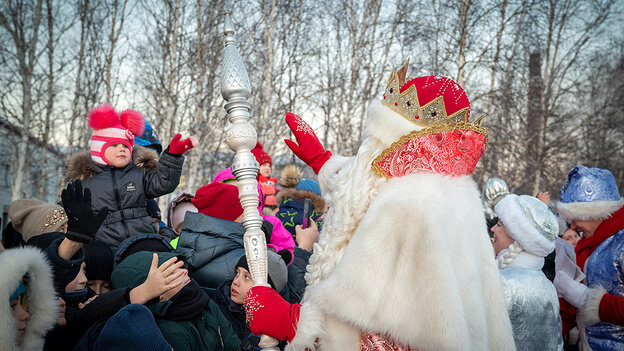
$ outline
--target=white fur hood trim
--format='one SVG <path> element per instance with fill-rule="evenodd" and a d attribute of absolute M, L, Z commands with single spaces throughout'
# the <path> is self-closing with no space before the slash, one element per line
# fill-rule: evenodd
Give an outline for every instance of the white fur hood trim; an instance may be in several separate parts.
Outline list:
<path fill-rule="evenodd" d="M 58 309 L 58 303 L 54 292 L 52 272 L 49 264 L 44 255 L 40 250 L 30 247 L 21 247 L 0 252 L 0 266 L 2 270 L 0 278 L 0 350 L 6 351 L 15 350 L 41 350 L 43 346 L 43 339 L 47 331 L 55 325 Z M 27 327 L 23 345 L 19 348 L 15 344 L 16 332 L 9 301 L 10 296 L 14 292 L 23 276 L 27 271 L 30 275 L 30 286 L 28 290 L 28 298 L 30 318 Z"/>
<path fill-rule="evenodd" d="M 514 342 L 492 247 L 490 243 L 476 185 L 470 177 L 453 177 L 422 173 L 393 179 L 380 189 L 335 268 L 326 278 L 307 288 L 304 298 L 297 333 L 291 344 L 294 349 L 313 348 L 312 340 L 319 336 L 319 350 L 333 350 L 332 346 L 341 345 L 342 349 L 357 349 L 355 344 L 346 348 L 341 340 L 357 340 L 361 331 L 383 334 L 402 345 L 424 350 L 514 350 Z M 326 317 L 319 318 L 318 310 Z"/>
<path fill-rule="evenodd" d="M 624 198 L 622 198 L 618 201 L 603 201 L 581 202 L 573 202 L 569 203 L 557 202 L 557 210 L 560 216 L 562 216 L 567 222 L 571 222 L 573 220 L 593 220 L 609 218 L 612 214 L 624 206 Z"/>
<path fill-rule="evenodd" d="M 495 207 L 495 211 L 507 230 L 508 234 L 514 238 L 524 250 L 534 255 L 544 257 L 550 254 L 555 248 L 555 243 L 554 238 L 550 241 L 537 229 L 535 224 L 527 217 L 522 208 L 518 202 L 518 196 L 514 194 L 509 194 L 498 202 Z"/>

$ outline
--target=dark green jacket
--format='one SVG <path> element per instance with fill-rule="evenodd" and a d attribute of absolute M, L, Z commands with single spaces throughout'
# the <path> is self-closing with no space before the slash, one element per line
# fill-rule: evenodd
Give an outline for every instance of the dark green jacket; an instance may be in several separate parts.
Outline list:
<path fill-rule="evenodd" d="M 215 303 L 210 299 L 207 305 L 198 307 L 203 309 L 201 317 L 194 320 L 174 321 L 167 319 L 167 311 L 171 305 L 171 301 L 156 302 L 145 304 L 153 313 L 158 326 L 164 337 L 175 350 L 236 350 L 240 344 L 240 340 L 233 330 L 229 321 L 224 317 Z M 112 276 L 112 283 L 114 287 L 134 287 L 143 283 L 147 276 L 152 260 L 152 252 L 143 251 L 130 255 L 115 267 Z M 177 254 L 161 252 L 159 256 L 159 265 Z"/>

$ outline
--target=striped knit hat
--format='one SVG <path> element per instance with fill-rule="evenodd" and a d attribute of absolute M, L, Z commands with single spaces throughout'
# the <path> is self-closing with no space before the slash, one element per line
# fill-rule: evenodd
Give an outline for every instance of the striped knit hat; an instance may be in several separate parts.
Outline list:
<path fill-rule="evenodd" d="M 127 110 L 117 113 L 112 106 L 107 105 L 103 105 L 95 108 L 90 111 L 88 117 L 88 122 L 93 131 L 90 141 L 91 159 L 98 164 L 112 164 L 105 158 L 104 153 L 107 147 L 116 144 L 125 144 L 131 151 L 134 144 L 134 136 L 143 134 L 145 123 L 143 118 L 140 113 L 132 110 Z"/>

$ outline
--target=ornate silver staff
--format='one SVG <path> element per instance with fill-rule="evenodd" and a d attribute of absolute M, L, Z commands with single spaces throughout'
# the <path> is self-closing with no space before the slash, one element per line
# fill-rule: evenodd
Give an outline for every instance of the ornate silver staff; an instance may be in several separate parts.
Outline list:
<path fill-rule="evenodd" d="M 264 234 L 261 229 L 262 219 L 258 210 L 259 201 L 258 184 L 256 179 L 259 169 L 259 165 L 251 151 L 255 147 L 257 140 L 256 130 L 249 120 L 250 116 L 251 105 L 247 100 L 250 96 L 250 85 L 249 78 L 241 57 L 235 45 L 234 28 L 230 13 L 226 11 L 224 27 L 225 43 L 221 83 L 222 95 L 226 102 L 225 107 L 231 124 L 227 130 L 226 137 L 227 144 L 235 153 L 232 167 L 232 171 L 238 181 L 239 197 L 241 205 L 244 210 L 242 224 L 245 228 L 244 243 L 247 261 L 255 286 L 270 286 L 267 281 L 267 248 Z M 277 350 L 278 341 L 263 334 L 259 346 L 265 350 Z"/>

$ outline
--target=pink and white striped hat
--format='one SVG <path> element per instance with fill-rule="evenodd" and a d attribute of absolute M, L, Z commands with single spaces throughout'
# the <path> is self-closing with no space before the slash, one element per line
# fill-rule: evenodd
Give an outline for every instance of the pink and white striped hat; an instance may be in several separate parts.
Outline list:
<path fill-rule="evenodd" d="M 134 144 L 134 136 L 143 134 L 145 123 L 142 115 L 138 112 L 131 110 L 125 110 L 118 114 L 111 105 L 101 105 L 91 110 L 88 115 L 88 124 L 93 130 L 90 142 L 91 159 L 98 164 L 111 164 L 104 156 L 106 148 L 115 144 L 125 144 L 131 151 Z"/>

